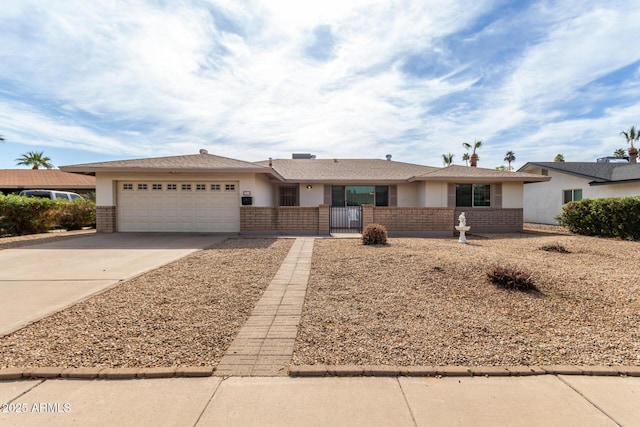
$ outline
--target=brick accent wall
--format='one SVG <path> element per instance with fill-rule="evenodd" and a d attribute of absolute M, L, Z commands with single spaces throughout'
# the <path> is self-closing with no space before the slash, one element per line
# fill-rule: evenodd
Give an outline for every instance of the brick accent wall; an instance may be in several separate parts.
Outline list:
<path fill-rule="evenodd" d="M 430 208 L 408 207 L 375 207 L 373 210 L 373 222 L 381 224 L 385 226 L 390 234 L 444 234 L 453 234 L 453 230 L 452 221 L 454 210 L 453 208 Z"/>
<path fill-rule="evenodd" d="M 461 212 L 465 212 L 467 226 L 471 226 L 470 233 L 477 232 L 514 232 L 523 230 L 523 209 L 519 208 L 456 208 L 453 225 L 458 225 L 458 218 Z"/>
<path fill-rule="evenodd" d="M 96 206 L 96 231 L 98 232 L 109 233 L 116 232 L 117 228 L 117 221 L 116 206 Z"/>
<path fill-rule="evenodd" d="M 321 208 L 317 207 L 264 207 L 242 206 L 240 212 L 240 232 L 294 232 L 308 234 L 321 234 L 328 233 L 328 207 L 326 207 L 326 217 L 322 219 L 326 224 L 326 231 L 320 229 L 320 222 L 319 220 Z"/>

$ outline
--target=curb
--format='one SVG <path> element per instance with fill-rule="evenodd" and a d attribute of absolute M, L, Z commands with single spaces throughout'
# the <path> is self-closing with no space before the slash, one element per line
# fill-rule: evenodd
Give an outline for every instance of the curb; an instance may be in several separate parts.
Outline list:
<path fill-rule="evenodd" d="M 499 377 L 545 375 L 621 376 L 626 377 L 640 377 L 640 366 L 586 366 L 564 365 L 534 366 L 495 366 L 481 367 L 459 366 L 424 366 L 350 365 L 341 366 L 323 365 L 302 365 L 289 367 L 289 377 L 437 377 Z M 0 368 L 0 381 L 12 381 L 26 379 L 88 379 L 129 380 L 134 379 L 207 377 L 214 376 L 216 368 L 211 366 L 192 367 L 121 368 L 64 368 L 46 367 L 24 368 Z"/>
<path fill-rule="evenodd" d="M 200 366 L 196 367 L 168 367 L 146 368 L 60 368 L 50 367 L 28 368 L 0 368 L 0 381 L 10 380 L 33 379 L 100 379 L 125 380 L 147 378 L 203 377 L 209 377 L 213 375 L 215 368 L 210 366 Z"/>
<path fill-rule="evenodd" d="M 349 366 L 303 365 L 290 367 L 288 374 L 292 377 L 388 377 L 408 376 L 413 377 L 471 377 L 475 376 L 494 377 L 546 375 L 574 375 L 597 376 L 619 376 L 640 377 L 640 366 L 586 366 L 564 365 L 534 366 L 495 366 L 481 367 L 459 366 L 365 366 L 356 365 Z"/>

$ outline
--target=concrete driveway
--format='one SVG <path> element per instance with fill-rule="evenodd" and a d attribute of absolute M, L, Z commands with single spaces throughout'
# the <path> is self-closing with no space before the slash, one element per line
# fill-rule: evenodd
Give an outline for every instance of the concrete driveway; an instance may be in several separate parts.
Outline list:
<path fill-rule="evenodd" d="M 0 250 L 0 337 L 51 314 L 126 279 L 154 269 L 225 239 L 228 235 L 177 233 L 115 233 L 80 236 L 68 240 L 32 245 L 14 249 Z"/>

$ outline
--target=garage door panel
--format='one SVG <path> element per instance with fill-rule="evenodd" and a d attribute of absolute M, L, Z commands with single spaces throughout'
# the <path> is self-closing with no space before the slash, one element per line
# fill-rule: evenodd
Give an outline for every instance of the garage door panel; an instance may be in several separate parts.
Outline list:
<path fill-rule="evenodd" d="M 131 182 L 118 182 L 118 231 L 211 232 L 239 232 L 239 200 L 237 183 L 203 182 L 178 183 L 160 182 Z M 214 188 L 231 188 L 231 191 L 213 191 Z"/>

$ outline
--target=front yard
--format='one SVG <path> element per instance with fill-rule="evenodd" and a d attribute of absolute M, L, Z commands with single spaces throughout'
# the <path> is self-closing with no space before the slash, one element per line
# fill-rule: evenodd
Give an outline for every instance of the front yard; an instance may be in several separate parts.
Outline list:
<path fill-rule="evenodd" d="M 573 364 L 598 365 L 640 365 L 640 243 L 567 235 L 546 235 L 538 234 L 493 235 L 486 239 L 470 238 L 471 245 L 458 244 L 454 239 L 390 239 L 387 247 L 362 246 L 357 240 L 318 240 L 315 245 L 311 277 L 294 356 L 293 364 L 362 365 L 468 365 L 472 366 Z M 525 293 L 497 288 L 487 280 L 486 271 L 494 265 L 508 265 L 526 269 L 533 273 L 540 293 Z M 542 251 L 539 247 L 560 243 L 572 253 L 566 254 Z"/>
<path fill-rule="evenodd" d="M 387 247 L 362 246 L 359 240 L 316 239 L 310 280 L 292 363 L 296 365 L 466 365 L 470 366 L 575 364 L 580 365 L 640 365 L 640 243 L 560 234 L 522 233 L 509 235 L 470 236 L 470 245 L 458 244 L 455 239 L 390 239 Z M 291 246 L 293 239 L 254 239 L 234 238 L 138 277 L 0 339 L 0 367 L 129 367 L 216 366 L 275 274 Z M 524 293 L 497 288 L 487 280 L 486 271 L 496 265 L 514 266 L 533 272 L 540 293 Z M 559 244 L 571 251 L 567 254 L 543 251 L 541 246 Z"/>

